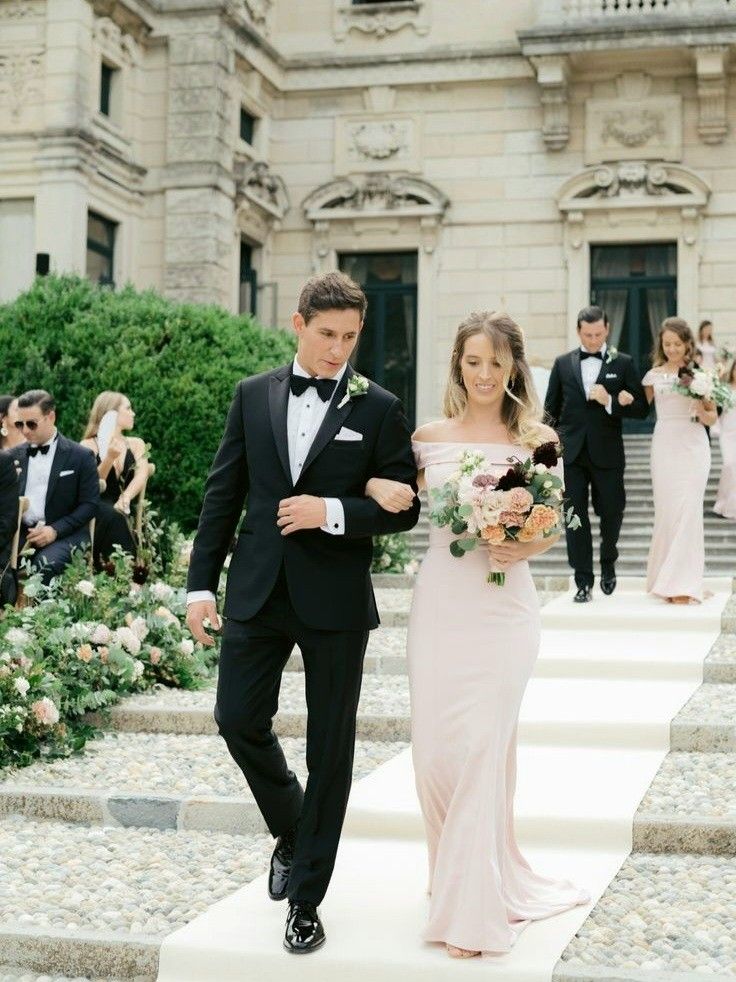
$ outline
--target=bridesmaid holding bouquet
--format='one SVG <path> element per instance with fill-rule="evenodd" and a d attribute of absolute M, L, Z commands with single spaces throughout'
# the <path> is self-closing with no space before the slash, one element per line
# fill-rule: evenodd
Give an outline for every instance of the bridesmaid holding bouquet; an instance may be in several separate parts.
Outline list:
<path fill-rule="evenodd" d="M 736 520 L 736 408 L 725 408 L 720 418 L 719 436 L 723 463 L 715 504 L 713 510 L 715 514 L 727 519 Z M 736 361 L 731 366 L 727 381 L 736 395 Z"/>
<path fill-rule="evenodd" d="M 651 448 L 651 469 L 654 503 L 654 529 L 649 554 L 647 574 L 647 591 L 672 603 L 684 604 L 703 601 L 705 568 L 703 505 L 711 461 L 709 442 L 705 427 L 715 424 L 717 415 L 714 403 L 703 399 L 693 399 L 675 391 L 679 370 L 693 363 L 696 352 L 695 339 L 687 323 L 679 317 L 670 317 L 664 321 L 658 335 L 652 369 L 644 376 L 643 383 L 648 401 L 655 402 L 657 417 Z"/>

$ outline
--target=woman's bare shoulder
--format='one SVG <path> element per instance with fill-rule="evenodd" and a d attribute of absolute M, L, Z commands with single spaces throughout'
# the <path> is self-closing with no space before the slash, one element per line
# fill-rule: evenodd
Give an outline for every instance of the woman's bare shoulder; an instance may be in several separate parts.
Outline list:
<path fill-rule="evenodd" d="M 444 419 L 428 422 L 418 427 L 412 435 L 412 439 L 417 442 L 429 442 L 440 441 L 446 439 L 448 434 L 448 425 L 449 421 Z"/>

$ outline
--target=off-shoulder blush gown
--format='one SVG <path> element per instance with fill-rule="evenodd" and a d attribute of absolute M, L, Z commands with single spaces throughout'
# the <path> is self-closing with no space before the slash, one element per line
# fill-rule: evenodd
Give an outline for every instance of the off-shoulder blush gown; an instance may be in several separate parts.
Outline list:
<path fill-rule="evenodd" d="M 412 715 L 412 746 L 416 785 L 428 840 L 430 912 L 424 939 L 476 951 L 496 953 L 509 952 L 519 932 L 531 921 L 545 918 L 589 901 L 588 894 L 568 881 L 552 881 L 534 873 L 519 851 L 513 829 L 513 801 L 515 792 L 517 727 L 520 704 L 538 654 L 540 635 L 539 603 L 527 562 L 519 562 L 508 569 L 505 587 L 487 585 L 488 551 L 481 547 L 458 560 L 449 553 L 450 531 L 431 527 L 429 547 L 416 580 L 409 623 L 408 654 Z M 508 456 L 529 457 L 523 448 L 509 445 L 413 442 L 418 469 L 424 469 L 428 493 L 445 482 L 456 471 L 464 448 L 479 449 L 500 473 L 508 468 Z"/>
<path fill-rule="evenodd" d="M 736 409 L 725 409 L 720 419 L 720 431 L 719 436 L 722 455 L 722 470 L 713 511 L 725 518 L 736 520 Z"/>
<path fill-rule="evenodd" d="M 671 390 L 676 377 L 653 368 L 644 376 L 643 385 L 653 387 L 657 417 L 651 447 L 651 468 L 654 508 L 654 528 L 649 551 L 647 574 L 647 592 L 663 598 L 686 596 L 702 602 L 704 596 L 705 555 L 703 510 L 705 494 L 711 462 L 710 448 L 705 427 L 693 419 L 694 401 Z"/>

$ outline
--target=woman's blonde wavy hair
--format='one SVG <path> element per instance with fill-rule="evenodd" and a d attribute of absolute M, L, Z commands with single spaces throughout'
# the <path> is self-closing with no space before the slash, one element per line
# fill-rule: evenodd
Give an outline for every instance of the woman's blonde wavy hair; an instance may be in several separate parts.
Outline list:
<path fill-rule="evenodd" d="M 653 367 L 658 367 L 668 362 L 663 347 L 663 336 L 666 330 L 676 334 L 686 347 L 685 361 L 686 365 L 694 361 L 696 353 L 696 342 L 692 330 L 684 319 L 675 316 L 667 318 L 663 321 L 658 333 L 652 358 Z"/>
<path fill-rule="evenodd" d="M 449 375 L 444 395 L 443 410 L 447 419 L 462 416 L 467 408 L 468 398 L 462 379 L 461 363 L 467 339 L 482 333 L 491 342 L 495 356 L 504 371 L 503 383 L 505 394 L 501 410 L 501 417 L 511 439 L 520 446 L 532 449 L 547 441 L 542 426 L 542 408 L 537 395 L 529 366 L 526 360 L 523 330 L 504 312 L 472 312 L 458 327 L 451 355 Z"/>
<path fill-rule="evenodd" d="M 104 391 L 96 398 L 89 416 L 82 439 L 88 439 L 97 436 L 100 423 L 106 412 L 111 411 L 118 411 L 126 399 L 125 395 L 119 392 L 109 391 Z"/>

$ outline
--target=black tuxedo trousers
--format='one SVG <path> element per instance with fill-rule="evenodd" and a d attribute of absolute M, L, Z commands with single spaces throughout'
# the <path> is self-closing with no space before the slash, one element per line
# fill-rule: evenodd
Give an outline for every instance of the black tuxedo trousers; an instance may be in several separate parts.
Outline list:
<path fill-rule="evenodd" d="M 305 625 L 294 611 L 283 569 L 263 607 L 247 621 L 225 620 L 222 640 L 215 717 L 219 731 L 246 779 L 273 837 L 297 825 L 294 862 L 288 886 L 289 900 L 320 904 L 331 879 L 351 785 L 357 711 L 368 632 L 319 630 Z M 307 729 L 307 757 L 308 777 L 305 790 L 288 766 L 281 746 L 271 726 L 277 710 L 282 671 L 296 643 L 303 655 L 308 718 Z"/>
<path fill-rule="evenodd" d="M 622 524 L 626 501 L 623 468 L 599 468 L 592 463 L 585 445 L 574 460 L 564 462 L 566 497 L 581 521 L 580 528 L 573 530 L 567 528 L 566 535 L 568 560 L 575 573 L 576 586 L 594 586 L 592 534 L 588 510 L 590 490 L 594 512 L 600 519 L 600 563 L 603 576 L 613 575 L 618 553 L 617 543 Z"/>

